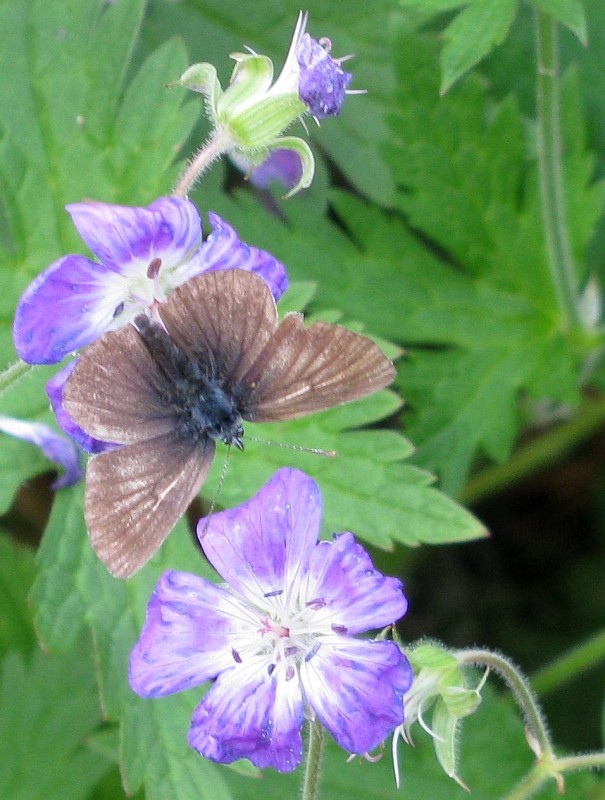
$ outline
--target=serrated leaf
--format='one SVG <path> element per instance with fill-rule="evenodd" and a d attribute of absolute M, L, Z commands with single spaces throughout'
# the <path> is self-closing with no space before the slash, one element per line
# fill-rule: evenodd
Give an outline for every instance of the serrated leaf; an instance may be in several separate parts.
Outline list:
<path fill-rule="evenodd" d="M 72 655 L 50 656 L 36 651 L 27 665 L 17 653 L 7 655 L 0 665 L 0 762 L 0 796 L 14 800 L 47 800 L 52 797 L 60 797 L 64 800 L 84 800 L 94 785 L 110 766 L 112 761 L 86 747 L 86 740 L 100 722 L 100 711 L 91 651 L 82 646 L 76 659 Z"/>
<path fill-rule="evenodd" d="M 587 45 L 587 32 L 585 12 L 582 0 L 530 0 L 531 4 L 541 11 L 552 16 L 575 34 L 582 44 Z"/>
<path fill-rule="evenodd" d="M 496 105 L 487 97 L 484 83 L 471 77 L 444 98 L 438 98 L 437 41 L 430 36 L 404 36 L 396 49 L 398 68 L 398 102 L 391 119 L 393 143 L 385 152 L 399 187 L 397 203 L 404 216 L 390 215 L 344 192 L 333 193 L 332 202 L 341 226 L 316 219 L 311 227 L 292 215 L 286 227 L 259 211 L 248 198 L 238 195 L 236 203 L 223 200 L 221 210 L 246 235 L 259 240 L 287 263 L 293 278 L 317 280 L 317 304 L 344 309 L 347 316 L 362 320 L 372 332 L 402 343 L 409 351 L 398 363 L 401 392 L 406 401 L 403 418 L 406 433 L 418 449 L 413 462 L 439 473 L 447 492 L 458 492 L 479 452 L 500 461 L 511 451 L 518 428 L 516 400 L 523 391 L 565 404 L 578 402 L 579 356 L 575 342 L 560 333 L 561 319 L 546 257 L 531 131 L 525 125 L 513 98 Z M 603 184 L 590 182 L 595 160 L 586 152 L 584 127 L 573 73 L 563 81 L 563 114 L 566 146 L 564 163 L 567 207 L 574 257 L 579 265 L 603 207 Z"/>
<path fill-rule="evenodd" d="M 442 95 L 463 75 L 489 53 L 506 37 L 517 12 L 518 0 L 472 0 L 471 4 L 461 11 L 445 31 L 446 43 L 441 56 L 442 76 L 441 91 Z"/>

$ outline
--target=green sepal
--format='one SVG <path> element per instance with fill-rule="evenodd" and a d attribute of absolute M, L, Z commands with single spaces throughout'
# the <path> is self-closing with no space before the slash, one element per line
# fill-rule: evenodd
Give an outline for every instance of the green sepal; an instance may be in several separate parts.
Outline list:
<path fill-rule="evenodd" d="M 181 86 L 202 94 L 207 97 L 210 108 L 215 116 L 217 106 L 223 94 L 222 88 L 218 79 L 217 72 L 215 68 L 212 64 L 203 62 L 191 65 L 181 76 L 174 85 Z"/>
<path fill-rule="evenodd" d="M 406 653 L 415 672 L 419 672 L 422 669 L 431 669 L 440 671 L 446 669 L 458 668 L 458 661 L 451 653 L 431 643 L 424 642 L 410 649 Z"/>
<path fill-rule="evenodd" d="M 297 183 L 284 197 L 289 198 L 302 189 L 307 188 L 312 182 L 315 170 L 315 161 L 311 149 L 306 141 L 298 137 L 279 137 L 273 144 L 272 149 L 287 149 L 295 152 L 299 157 L 301 161 L 302 171 L 301 177 Z"/>
<path fill-rule="evenodd" d="M 221 105 L 221 112 L 215 121 L 218 125 L 228 127 L 235 143 L 238 148 L 244 151 L 267 147 L 278 136 L 292 123 L 305 112 L 306 106 L 296 93 L 264 96 L 265 97 L 243 109 L 237 114 L 225 113 L 233 107 Z M 230 89 L 223 94 L 223 99 L 229 94 Z"/>
<path fill-rule="evenodd" d="M 260 97 L 266 94 L 272 83 L 274 71 L 272 61 L 268 57 L 260 55 L 250 55 L 235 53 L 230 55 L 236 62 L 229 85 L 217 106 L 217 116 L 228 118 L 241 107 L 245 107 L 254 102 L 254 96 Z"/>
<path fill-rule="evenodd" d="M 480 687 L 473 689 L 469 689 L 459 685 L 446 687 L 440 686 L 442 700 L 451 714 L 460 719 L 473 713 L 477 709 L 481 702 Z"/>
<path fill-rule="evenodd" d="M 434 747 L 439 763 L 447 775 L 451 778 L 456 778 L 456 769 L 458 761 L 457 733 L 458 717 L 451 713 L 443 700 L 439 700 L 436 704 L 432 719 L 432 728 Z"/>

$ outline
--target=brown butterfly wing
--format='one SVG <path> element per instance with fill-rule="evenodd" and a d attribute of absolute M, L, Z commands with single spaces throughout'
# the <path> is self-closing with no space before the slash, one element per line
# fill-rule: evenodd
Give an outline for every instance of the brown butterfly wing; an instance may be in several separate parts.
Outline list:
<path fill-rule="evenodd" d="M 121 578 L 129 577 L 139 570 L 157 551 L 199 490 L 209 471 L 215 450 L 214 442 L 207 440 L 199 444 L 181 441 L 168 434 L 100 454 L 88 462 L 85 504 L 85 515 L 93 548 L 112 574 Z"/>
<path fill-rule="evenodd" d="M 216 375 L 227 377 L 233 382 L 238 381 L 256 360 L 277 326 L 277 312 L 274 299 L 264 279 L 253 273 L 237 269 L 208 272 L 189 281 L 177 289 L 159 308 L 159 312 L 168 332 L 172 338 L 191 359 L 203 359 L 209 355 L 215 361 Z"/>
<path fill-rule="evenodd" d="M 291 314 L 284 319 L 256 361 L 242 378 L 250 391 L 248 405 L 243 417 L 252 421 L 266 422 L 292 419 L 357 399 L 385 387 L 392 382 L 396 374 L 393 364 L 370 339 L 340 326 L 321 322 L 305 327 L 301 315 Z"/>
<path fill-rule="evenodd" d="M 174 427 L 174 415 L 161 403 L 162 387 L 165 380 L 139 334 L 130 324 L 117 330 L 106 334 L 92 344 L 79 356 L 77 365 L 66 383 L 64 391 L 64 405 L 70 415 L 87 433 L 101 440 L 126 444 L 155 437 L 168 432 Z"/>

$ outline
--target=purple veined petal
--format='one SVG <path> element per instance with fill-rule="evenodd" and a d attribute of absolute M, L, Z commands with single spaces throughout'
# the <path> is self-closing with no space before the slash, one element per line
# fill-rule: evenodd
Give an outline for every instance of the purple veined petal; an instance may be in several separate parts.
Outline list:
<path fill-rule="evenodd" d="M 385 576 L 374 567 L 368 554 L 362 546 L 356 542 L 352 534 L 347 532 L 337 535 L 332 542 L 324 541 L 319 542 L 311 556 L 304 592 L 308 600 L 321 599 L 321 604 L 314 616 L 315 623 L 334 624 L 345 628 L 347 634 L 355 634 L 384 627 L 397 621 L 407 611 L 407 601 L 403 594 L 401 582 L 397 578 Z"/>
<path fill-rule="evenodd" d="M 236 268 L 257 273 L 267 282 L 276 301 L 281 297 L 288 287 L 288 280 L 285 266 L 268 252 L 249 245 L 240 240 L 235 229 L 215 213 L 210 212 L 208 216 L 213 229 L 210 235 L 190 261 L 175 271 L 175 278 L 179 284 L 206 271 L 223 269 Z"/>
<path fill-rule="evenodd" d="M 43 423 L 30 422 L 0 415 L 0 430 L 7 434 L 34 444 L 41 449 L 46 458 L 64 468 L 64 474 L 51 485 L 54 490 L 75 484 L 84 476 L 80 460 L 80 454 L 75 444 Z"/>
<path fill-rule="evenodd" d="M 132 690 L 145 697 L 159 697 L 196 686 L 237 665 L 238 651 L 238 640 L 251 634 L 258 640 L 259 617 L 238 599 L 224 589 L 196 575 L 169 570 L 162 575 L 148 604 L 146 621 L 138 641 L 131 654 L 129 677 Z"/>
<path fill-rule="evenodd" d="M 261 164 L 254 168 L 250 175 L 250 182 L 259 188 L 268 188 L 272 183 L 277 182 L 290 189 L 297 185 L 302 175 L 302 165 L 299 155 L 291 149 L 279 148 L 272 151 L 268 157 Z"/>
<path fill-rule="evenodd" d="M 287 189 L 293 188 L 299 181 L 302 175 L 302 166 L 300 157 L 295 151 L 284 148 L 272 149 L 267 158 L 258 165 L 254 165 L 240 153 L 233 152 L 228 155 L 233 162 L 249 179 L 252 184 L 260 189 L 266 189 L 276 182 Z"/>
<path fill-rule="evenodd" d="M 281 772 L 290 772 L 298 766 L 302 758 L 302 740 L 301 731 L 304 715 L 302 698 L 298 679 L 286 680 L 283 670 L 278 667 L 269 674 L 265 659 L 253 658 L 220 675 L 194 713 L 188 741 L 204 757 L 220 763 L 229 763 L 245 757 L 259 768 L 272 767 Z"/>
<path fill-rule="evenodd" d="M 352 78 L 352 74 L 344 71 L 338 62 L 329 55 L 329 51 L 306 32 L 301 38 L 297 48 L 297 57 L 300 68 L 299 87 L 299 95 L 301 99 L 307 106 L 310 113 L 318 119 L 339 114 L 346 96 L 346 90 Z"/>
<path fill-rule="evenodd" d="M 302 471 L 282 467 L 250 500 L 235 508 L 216 513 L 208 520 L 198 522 L 198 536 L 207 557 L 216 570 L 233 589 L 254 602 L 259 602 L 262 598 L 284 592 L 279 601 L 289 606 L 289 596 L 297 600 L 311 554 L 315 547 L 321 524 L 322 502 L 317 484 Z"/>
<path fill-rule="evenodd" d="M 47 364 L 58 363 L 67 355 L 93 341 L 105 332 L 112 322 L 116 308 L 123 299 L 124 289 L 121 277 L 106 270 L 101 266 L 80 255 L 68 255 L 54 262 L 31 283 L 22 296 L 16 310 L 13 331 L 16 351 L 23 361 L 33 364 Z"/>
<path fill-rule="evenodd" d="M 330 732 L 340 746 L 352 753 L 367 753 L 380 744 L 404 719 L 403 695 L 411 686 L 413 675 L 408 661 L 394 642 L 384 641 L 358 640 L 346 637 L 334 637 L 333 641 L 326 643 L 308 660 L 301 665 L 301 679 L 306 699 L 316 714 L 318 719 Z"/>
<path fill-rule="evenodd" d="M 145 265 L 158 258 L 173 265 L 187 259 L 201 244 L 201 224 L 198 211 L 188 199 L 163 197 L 144 207 L 130 207 L 93 202 L 71 204 L 66 206 L 80 235 L 90 249 L 105 267 L 126 274 L 132 262 L 140 262 L 136 271 L 140 271 L 140 263 Z"/>
<path fill-rule="evenodd" d="M 45 389 L 58 424 L 65 433 L 79 445 L 85 451 L 92 454 L 100 453 L 118 447 L 116 443 L 103 441 L 95 438 L 86 433 L 69 415 L 63 404 L 63 393 L 66 382 L 76 365 L 78 359 L 72 359 L 47 382 Z"/>

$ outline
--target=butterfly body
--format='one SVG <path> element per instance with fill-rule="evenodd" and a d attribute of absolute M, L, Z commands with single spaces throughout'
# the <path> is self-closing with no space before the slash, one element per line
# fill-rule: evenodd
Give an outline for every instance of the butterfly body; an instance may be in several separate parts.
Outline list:
<path fill-rule="evenodd" d="M 211 353 L 197 353 L 194 361 L 172 340 L 167 332 L 154 320 L 141 314 L 134 322 L 135 327 L 153 360 L 164 375 L 162 398 L 168 413 L 174 416 L 174 437 L 187 441 L 201 442 L 208 438 L 243 449 L 243 431 L 242 416 L 238 406 L 240 392 L 233 386 L 227 386 L 223 377 L 217 374 L 217 368 Z"/>
<path fill-rule="evenodd" d="M 290 420 L 359 398 L 388 385 L 396 375 L 393 365 L 370 339 L 338 326 L 319 322 L 307 327 L 300 314 L 290 314 L 279 323 L 275 303 L 266 282 L 254 273 L 233 269 L 205 273 L 181 286 L 155 310 L 161 322 L 142 314 L 131 324 L 106 334 L 85 349 L 65 386 L 64 402 L 67 412 L 90 436 L 123 445 L 91 458 L 87 470 L 85 514 L 93 548 L 112 573 L 120 578 L 132 575 L 155 553 L 204 483 L 213 459 L 217 440 L 243 448 L 243 421 L 268 422 Z"/>

